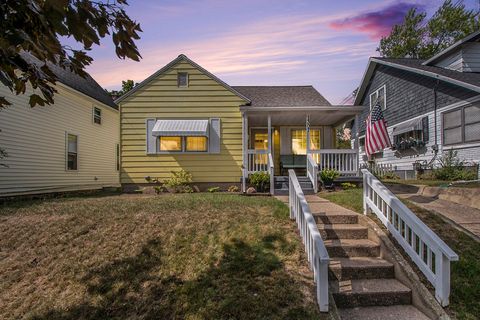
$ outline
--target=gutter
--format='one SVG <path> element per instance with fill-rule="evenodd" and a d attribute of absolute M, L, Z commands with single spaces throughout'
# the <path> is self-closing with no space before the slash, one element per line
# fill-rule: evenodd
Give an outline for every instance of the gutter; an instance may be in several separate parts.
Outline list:
<path fill-rule="evenodd" d="M 259 112 L 282 111 L 329 111 L 340 112 L 353 113 L 355 114 L 360 113 L 364 110 L 362 106 L 350 106 L 352 105 L 344 106 L 311 106 L 289 107 L 263 107 L 259 106 L 259 107 L 243 105 L 244 106 L 240 106 L 240 111 L 245 112 L 245 111 L 252 112 Z"/>

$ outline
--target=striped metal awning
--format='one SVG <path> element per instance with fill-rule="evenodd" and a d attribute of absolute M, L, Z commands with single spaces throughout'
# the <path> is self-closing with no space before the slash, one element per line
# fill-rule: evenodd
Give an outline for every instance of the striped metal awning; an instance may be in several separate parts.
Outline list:
<path fill-rule="evenodd" d="M 421 130 L 423 129 L 423 118 L 419 118 L 411 120 L 410 120 L 403 123 L 394 127 L 393 130 L 393 135 L 397 135 L 408 132 L 412 131 Z"/>
<path fill-rule="evenodd" d="M 152 131 L 152 135 L 157 136 L 208 136 L 208 132 L 209 120 L 200 120 L 197 119 L 193 120 L 157 120 L 154 126 Z"/>

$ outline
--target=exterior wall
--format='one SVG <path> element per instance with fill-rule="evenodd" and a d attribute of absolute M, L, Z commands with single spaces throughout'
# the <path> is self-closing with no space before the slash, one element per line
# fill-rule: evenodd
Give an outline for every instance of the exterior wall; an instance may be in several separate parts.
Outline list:
<path fill-rule="evenodd" d="M 8 152 L 8 157 L 0 162 L 8 167 L 0 166 L 0 196 L 34 193 L 39 193 L 91 189 L 119 185 L 119 173 L 116 169 L 116 146 L 119 142 L 119 112 L 63 85 L 58 85 L 54 105 L 30 108 L 28 103 L 29 95 L 12 95 L 5 85 L 0 87 L 0 95 L 4 96 L 14 104 L 0 112 L 0 146 Z M 78 171 L 66 171 L 66 132 L 78 135 Z M 102 125 L 93 124 L 93 106 L 101 108 L 102 112 Z"/>
<path fill-rule="evenodd" d="M 184 169 L 192 173 L 194 182 L 229 183 L 239 183 L 242 176 L 242 116 L 239 108 L 245 101 L 187 62 L 181 61 L 120 103 L 121 113 L 121 152 L 122 166 L 120 178 L 122 184 L 137 184 L 146 183 L 145 176 L 163 180 L 171 176 L 171 171 Z M 221 130 L 220 154 L 146 154 L 146 130 L 145 121 L 148 118 L 175 119 L 220 118 Z M 177 72 L 187 72 L 189 76 L 189 86 L 185 88 L 177 88 Z"/>
<path fill-rule="evenodd" d="M 474 42 L 472 43 L 467 43 L 463 45 L 462 50 L 462 72 L 480 72 L 480 43 Z"/>
<path fill-rule="evenodd" d="M 413 170 L 413 164 L 416 160 L 429 162 L 435 156 L 432 147 L 435 143 L 435 130 L 437 134 L 437 143 L 439 147 L 439 153 L 451 149 L 457 150 L 459 157 L 467 161 L 478 162 L 480 158 L 480 144 L 476 143 L 465 145 L 442 147 L 442 113 L 446 111 L 480 99 L 477 93 L 455 86 L 440 82 L 437 91 L 437 129 L 435 126 L 433 88 L 435 84 L 435 80 L 411 73 L 384 66 L 380 66 L 372 78 L 371 83 L 362 101 L 365 110 L 360 117 L 360 137 L 365 135 L 365 120 L 369 111 L 369 94 L 382 85 L 386 84 L 387 109 L 383 112 L 388 125 L 388 131 L 393 141 L 393 127 L 409 120 L 428 116 L 429 122 L 429 141 L 421 154 L 404 152 L 400 155 L 393 150 L 387 149 L 376 157 L 376 162 L 392 164 L 396 170 Z M 366 160 L 366 154 L 360 149 L 360 159 Z"/>
<path fill-rule="evenodd" d="M 449 55 L 437 63 L 436 66 L 441 67 L 448 69 L 449 69 L 462 72 L 463 70 L 463 62 L 462 51 L 460 50 Z"/>

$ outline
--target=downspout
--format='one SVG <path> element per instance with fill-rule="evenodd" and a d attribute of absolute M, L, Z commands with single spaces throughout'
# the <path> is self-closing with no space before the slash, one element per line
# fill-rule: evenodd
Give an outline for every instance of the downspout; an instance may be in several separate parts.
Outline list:
<path fill-rule="evenodd" d="M 428 164 L 427 166 L 431 165 L 436 159 L 438 154 L 439 149 L 438 142 L 438 134 L 437 113 L 437 108 L 438 110 L 437 101 L 437 89 L 439 84 L 439 80 L 438 78 L 433 89 L 433 93 L 434 111 L 434 144 L 432 147 L 432 149 L 434 153 L 434 155 L 431 160 Z"/>

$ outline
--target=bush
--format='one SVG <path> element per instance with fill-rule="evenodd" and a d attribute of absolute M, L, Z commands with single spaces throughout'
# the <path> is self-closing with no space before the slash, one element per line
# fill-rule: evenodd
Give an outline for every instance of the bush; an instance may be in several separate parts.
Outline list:
<path fill-rule="evenodd" d="M 193 191 L 192 187 L 189 185 L 192 181 L 192 175 L 188 172 L 184 170 L 179 170 L 181 171 L 172 171 L 172 177 L 164 181 L 164 186 L 172 192 L 179 193 L 192 193 Z"/>
<path fill-rule="evenodd" d="M 208 192 L 213 193 L 220 191 L 220 187 L 211 187 L 207 189 Z"/>
<path fill-rule="evenodd" d="M 159 186 L 155 186 L 154 189 L 156 194 L 159 194 L 167 191 L 165 187 L 166 186 L 161 185 Z"/>
<path fill-rule="evenodd" d="M 325 185 L 329 185 L 333 184 L 334 180 L 339 177 L 339 172 L 335 170 L 324 169 L 326 170 L 322 170 L 319 174 L 320 174 L 320 178 Z"/>
<path fill-rule="evenodd" d="M 400 179 L 400 177 L 396 174 L 392 172 L 387 172 L 385 173 L 379 177 L 380 179 L 395 180 Z"/>
<path fill-rule="evenodd" d="M 433 176 L 438 180 L 452 181 L 461 180 L 473 180 L 477 178 L 476 172 L 472 170 L 468 170 L 465 166 L 465 163 L 458 158 L 458 151 L 450 150 L 439 158 L 440 168 L 433 170 Z"/>
<path fill-rule="evenodd" d="M 341 183 L 341 186 L 343 190 L 354 189 L 358 187 L 355 184 L 347 182 L 343 182 L 345 183 Z"/>
<path fill-rule="evenodd" d="M 231 185 L 231 187 L 230 185 L 227 191 L 233 193 L 239 192 L 239 187 L 235 185 Z"/>
<path fill-rule="evenodd" d="M 260 192 L 265 192 L 269 189 L 270 185 L 270 177 L 268 173 L 264 172 L 254 172 L 250 177 L 250 184 L 255 187 L 256 190 Z"/>

